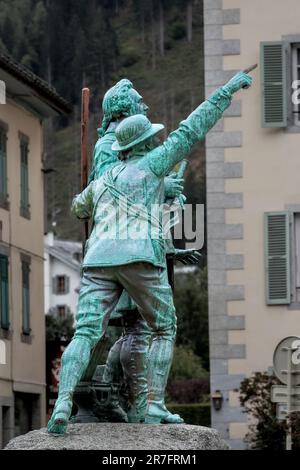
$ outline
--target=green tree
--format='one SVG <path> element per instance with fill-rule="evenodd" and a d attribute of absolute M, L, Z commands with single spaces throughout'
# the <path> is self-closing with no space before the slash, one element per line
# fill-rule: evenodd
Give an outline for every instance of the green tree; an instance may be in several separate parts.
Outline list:
<path fill-rule="evenodd" d="M 207 281 L 207 271 L 205 267 L 199 274 L 181 275 L 180 280 L 176 277 L 175 282 L 175 302 L 178 320 L 177 339 L 177 345 L 182 345 L 189 346 L 195 354 L 201 357 L 204 368 L 208 370 L 209 366 L 209 350 L 208 327 L 208 304 Z"/>
<path fill-rule="evenodd" d="M 287 426 L 286 421 L 278 421 L 276 417 L 276 404 L 271 401 L 271 389 L 273 385 L 279 385 L 278 379 L 272 374 L 258 372 L 242 381 L 240 389 L 240 402 L 245 411 L 249 416 L 253 424 L 249 425 L 249 432 L 246 437 L 246 440 L 250 445 L 252 449 L 267 450 L 285 450 L 285 439 Z M 293 449 L 300 449 L 300 413 L 292 413 L 291 421 L 293 433 Z"/>

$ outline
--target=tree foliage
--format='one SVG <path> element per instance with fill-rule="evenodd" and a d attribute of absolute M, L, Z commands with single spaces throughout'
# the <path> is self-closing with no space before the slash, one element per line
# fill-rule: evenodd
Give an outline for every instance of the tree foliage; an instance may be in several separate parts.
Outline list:
<path fill-rule="evenodd" d="M 208 303 L 207 280 L 207 269 L 205 268 L 197 274 L 181 275 L 180 282 L 175 282 L 175 302 L 178 320 L 177 339 L 177 345 L 189 346 L 194 353 L 201 358 L 203 367 L 208 371 L 209 365 L 208 323 Z"/>
<path fill-rule="evenodd" d="M 276 417 L 276 404 L 271 402 L 271 387 L 280 383 L 276 377 L 267 373 L 257 372 L 252 376 L 243 380 L 240 390 L 240 402 L 252 423 L 249 428 L 250 430 L 246 438 L 252 449 L 267 450 L 285 450 L 285 440 L 287 425 L 286 421 L 278 421 Z M 293 435 L 293 449 L 300 449 L 300 413 L 292 413 L 290 422 L 292 427 Z"/>

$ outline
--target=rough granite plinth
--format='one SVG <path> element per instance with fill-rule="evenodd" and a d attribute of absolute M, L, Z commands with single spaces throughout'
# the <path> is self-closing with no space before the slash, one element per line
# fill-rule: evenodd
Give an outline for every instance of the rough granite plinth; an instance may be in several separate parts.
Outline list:
<path fill-rule="evenodd" d="M 11 440 L 4 450 L 228 450 L 228 445 L 220 437 L 217 431 L 206 427 L 190 425 L 152 425 L 117 423 L 91 423 L 87 424 L 69 424 L 66 435 L 62 436 L 49 435 L 45 428 L 27 433 Z"/>

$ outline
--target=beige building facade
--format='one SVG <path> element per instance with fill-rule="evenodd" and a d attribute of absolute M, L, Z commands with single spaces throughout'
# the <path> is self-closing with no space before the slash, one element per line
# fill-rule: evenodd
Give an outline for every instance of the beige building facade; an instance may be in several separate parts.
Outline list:
<path fill-rule="evenodd" d="M 57 114 L 69 112 L 68 104 L 47 84 L 12 60 L 10 57 L 0 55 L 0 80 L 6 84 L 6 103 L 0 104 L 0 336 L 2 355 L 0 359 L 0 449 L 13 437 L 45 424 L 45 331 L 43 274 L 44 252 L 44 205 L 43 118 Z"/>
<path fill-rule="evenodd" d="M 258 62 L 259 67 L 252 73 L 255 82 L 250 90 L 238 92 L 224 117 L 206 138 L 207 173 L 207 216 L 211 382 L 211 392 L 220 391 L 223 397 L 222 409 L 217 412 L 212 405 L 212 426 L 218 429 L 234 449 L 246 448 L 244 438 L 248 429 L 248 422 L 240 407 L 238 390 L 242 379 L 258 371 L 267 371 L 272 365 L 272 356 L 277 343 L 286 336 L 300 335 L 300 250 L 300 187 L 299 183 L 300 167 L 300 108 L 292 100 L 293 86 L 300 88 L 295 81 L 300 79 L 300 3 L 296 0 L 283 1 L 279 0 L 204 0 L 205 68 L 206 95 L 229 79 L 235 72 Z"/>

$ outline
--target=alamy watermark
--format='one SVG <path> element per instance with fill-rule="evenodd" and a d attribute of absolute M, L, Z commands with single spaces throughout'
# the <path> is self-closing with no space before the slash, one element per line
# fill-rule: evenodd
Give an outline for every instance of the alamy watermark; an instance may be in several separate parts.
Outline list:
<path fill-rule="evenodd" d="M 186 249 L 191 249 L 200 250 L 204 244 L 204 204 L 199 204 L 193 205 L 188 203 L 181 207 L 178 200 L 171 204 L 152 204 L 148 206 L 141 204 L 134 203 L 125 197 L 120 197 L 117 202 L 98 203 L 93 217 L 95 225 L 94 230 L 94 234 L 98 239 L 107 240 L 143 240 L 148 239 L 165 241 L 173 239 L 176 240 L 186 240 Z"/>

